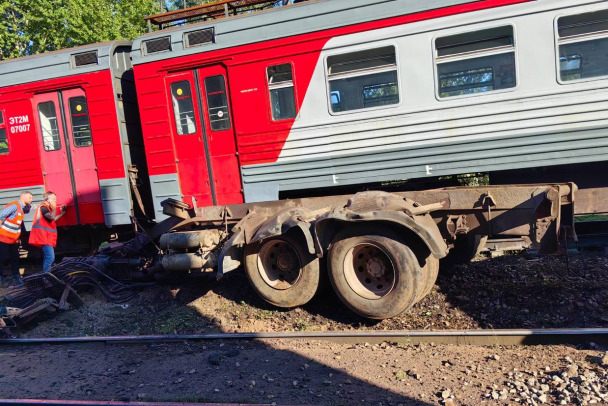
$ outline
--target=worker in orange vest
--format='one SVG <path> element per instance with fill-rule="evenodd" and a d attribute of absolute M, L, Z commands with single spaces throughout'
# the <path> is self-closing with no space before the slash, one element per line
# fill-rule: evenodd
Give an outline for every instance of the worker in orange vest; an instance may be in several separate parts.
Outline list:
<path fill-rule="evenodd" d="M 24 215 L 28 212 L 33 200 L 32 192 L 25 191 L 20 194 L 19 200 L 8 203 L 0 213 L 0 282 L 1 284 L 3 274 L 4 266 L 8 259 L 10 259 L 11 269 L 14 283 L 22 286 L 23 282 L 19 274 L 19 247 L 20 243 L 19 239 L 22 231 Z"/>
<path fill-rule="evenodd" d="M 55 193 L 49 191 L 43 195 L 44 201 L 40 204 L 36 210 L 32 227 L 29 239 L 29 244 L 35 246 L 42 248 L 43 258 L 43 264 L 42 271 L 45 273 L 49 271 L 55 258 L 54 248 L 57 243 L 57 233 L 56 220 L 60 219 L 65 214 L 66 206 L 62 204 L 59 215 L 56 210 L 57 200 Z"/>

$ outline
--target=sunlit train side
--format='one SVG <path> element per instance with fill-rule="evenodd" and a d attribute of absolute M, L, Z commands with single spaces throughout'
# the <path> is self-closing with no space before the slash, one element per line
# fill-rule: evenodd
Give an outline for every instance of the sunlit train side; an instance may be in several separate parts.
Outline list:
<path fill-rule="evenodd" d="M 66 204 L 69 210 L 58 222 L 59 227 L 68 227 L 72 232 L 62 233 L 64 248 L 85 246 L 92 241 L 91 226 L 115 226 L 130 225 L 133 207 L 128 169 L 134 166 L 131 155 L 138 146 L 137 137 L 139 128 L 130 58 L 131 43 L 127 41 L 114 41 L 0 62 L 0 205 L 16 199 L 20 191 L 27 190 L 33 192 L 36 202 L 40 202 L 43 192 L 51 190 L 58 195 L 58 204 Z M 145 164 L 142 160 L 139 166 L 145 170 Z"/>
<path fill-rule="evenodd" d="M 605 115 L 608 72 L 606 64 L 608 7 L 602 2 L 586 0 L 520 0 L 352 1 L 335 0 L 306 3 L 220 21 L 195 24 L 147 34 L 135 40 L 132 54 L 156 214 L 161 218 L 159 202 L 169 196 L 197 206 L 276 200 L 283 194 L 305 196 L 322 189 L 326 195 L 335 187 L 438 177 L 457 174 L 504 171 L 605 161 L 608 150 L 608 122 Z"/>

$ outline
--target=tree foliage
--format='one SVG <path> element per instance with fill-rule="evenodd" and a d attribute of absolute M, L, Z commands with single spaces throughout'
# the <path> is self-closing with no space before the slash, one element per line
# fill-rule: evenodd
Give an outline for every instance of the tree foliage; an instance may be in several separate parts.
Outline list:
<path fill-rule="evenodd" d="M 160 3 L 156 0 L 0 0 L 0 59 L 5 59 L 34 54 L 80 45 L 119 39 L 132 39 L 148 30 L 143 17 L 160 11 Z"/>

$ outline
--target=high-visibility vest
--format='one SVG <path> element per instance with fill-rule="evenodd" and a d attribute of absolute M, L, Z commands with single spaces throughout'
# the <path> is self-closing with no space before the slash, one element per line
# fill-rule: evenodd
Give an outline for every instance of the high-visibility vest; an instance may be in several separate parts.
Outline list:
<path fill-rule="evenodd" d="M 55 247 L 57 243 L 57 230 L 55 221 L 48 221 L 41 212 L 42 207 L 46 207 L 50 213 L 53 213 L 50 203 L 45 201 L 39 205 L 35 212 L 34 219 L 29 238 L 28 244 L 39 247 L 43 245 L 48 245 Z"/>
<path fill-rule="evenodd" d="M 21 227 L 23 222 L 24 214 L 21 205 L 19 201 L 14 201 L 9 203 L 4 207 L 5 209 L 12 205 L 17 205 L 17 213 L 13 219 L 8 218 L 3 221 L 0 227 L 0 242 L 12 244 L 16 243 L 20 236 L 21 232 Z"/>

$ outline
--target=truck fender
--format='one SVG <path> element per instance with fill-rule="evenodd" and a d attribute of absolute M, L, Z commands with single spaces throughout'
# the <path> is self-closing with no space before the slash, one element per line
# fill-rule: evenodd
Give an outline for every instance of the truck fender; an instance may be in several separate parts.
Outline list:
<path fill-rule="evenodd" d="M 247 243 L 253 243 L 284 234 L 295 227 L 300 230 L 305 241 L 309 254 L 316 254 L 314 239 L 312 235 L 312 229 L 311 220 L 315 218 L 311 216 L 311 211 L 301 207 L 297 207 L 284 210 L 269 218 L 260 225 L 255 232 L 252 237 Z"/>
<path fill-rule="evenodd" d="M 312 235 L 312 224 L 306 220 L 311 218 L 311 211 L 304 208 L 299 207 L 287 209 L 270 216 L 263 212 L 251 212 L 236 225 L 233 229 L 233 234 L 229 240 L 225 243 L 220 253 L 218 261 L 218 267 L 217 280 L 221 279 L 225 273 L 229 272 L 236 269 L 242 264 L 243 252 L 243 248 L 245 244 L 250 244 L 283 234 L 294 228 L 299 229 L 303 236 L 309 253 L 316 254 L 315 244 L 315 240 Z"/>
<path fill-rule="evenodd" d="M 315 223 L 315 230 L 316 244 L 320 247 L 327 247 L 337 232 L 335 227 L 330 227 L 331 224 L 337 222 L 345 224 L 350 223 L 388 223 L 393 225 L 393 228 L 408 230 L 417 236 L 427 247 L 434 257 L 440 259 L 446 256 L 449 249 L 439 230 L 438 226 L 429 214 L 412 216 L 400 211 L 373 211 L 360 213 L 346 209 L 342 209 L 332 211 L 321 217 Z"/>

